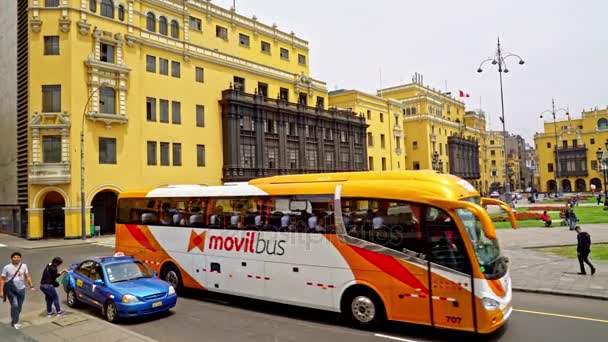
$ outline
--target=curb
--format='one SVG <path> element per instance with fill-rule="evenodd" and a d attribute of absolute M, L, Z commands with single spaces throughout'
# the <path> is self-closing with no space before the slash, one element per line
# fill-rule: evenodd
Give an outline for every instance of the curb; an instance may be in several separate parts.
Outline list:
<path fill-rule="evenodd" d="M 18 249 L 27 250 L 43 249 L 50 248 L 60 248 L 73 246 L 77 246 L 88 245 L 100 242 L 104 242 L 103 241 L 89 240 L 85 240 L 87 241 L 78 242 L 74 242 L 63 244 L 44 245 L 40 246 L 34 246 L 16 245 L 13 247 Z"/>
<path fill-rule="evenodd" d="M 531 293 L 554 295 L 591 299 L 599 300 L 608 301 L 608 296 L 592 295 L 579 293 L 575 293 L 563 291 L 555 290 L 544 290 L 527 288 L 523 288 L 513 287 L 512 291 L 516 292 Z"/>

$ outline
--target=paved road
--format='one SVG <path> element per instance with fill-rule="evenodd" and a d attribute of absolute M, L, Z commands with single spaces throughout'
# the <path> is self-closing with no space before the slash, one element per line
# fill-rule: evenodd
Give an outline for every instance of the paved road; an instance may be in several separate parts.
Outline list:
<path fill-rule="evenodd" d="M 430 341 L 471 340 L 473 336 L 433 330 L 426 327 L 403 324 L 391 324 L 379 332 L 371 332 L 355 330 L 341 324 L 335 314 L 253 301 L 247 301 L 233 297 L 212 296 L 199 292 L 192 292 L 179 299 L 177 308 L 171 313 L 162 317 L 157 316 L 142 320 L 122 322 L 122 326 L 141 334 L 162 341 L 308 341 L 312 340 L 325 341 Z M 517 341 L 534 341 L 545 340 L 570 342 L 584 337 L 586 341 L 604 341 L 608 333 L 608 302 L 576 298 L 516 293 L 514 300 L 515 311 L 506 329 L 499 335 L 489 337 L 484 340 Z M 111 253 L 111 249 L 103 246 L 76 246 L 60 248 L 31 250 L 23 253 L 34 274 L 35 281 L 39 280 L 40 267 L 51 257 L 57 255 L 63 256 L 67 263 L 84 257 Z M 43 304 L 42 295 L 29 293 L 25 310 L 40 310 Z M 7 259 L 11 249 L 0 247 L 0 260 Z M 8 317 L 8 306 L 1 305 L 0 317 Z M 96 315 L 95 310 L 83 310 Z"/>

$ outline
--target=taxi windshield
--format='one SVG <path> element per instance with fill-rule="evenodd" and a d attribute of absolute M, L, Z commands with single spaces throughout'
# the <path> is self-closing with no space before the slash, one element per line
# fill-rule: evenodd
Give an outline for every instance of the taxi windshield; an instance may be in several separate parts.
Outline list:
<path fill-rule="evenodd" d="M 153 277 L 153 273 L 149 269 L 147 266 L 138 261 L 131 261 L 125 262 L 111 264 L 106 267 L 106 272 L 108 276 L 108 280 L 112 283 L 122 282 L 144 278 L 149 278 Z"/>

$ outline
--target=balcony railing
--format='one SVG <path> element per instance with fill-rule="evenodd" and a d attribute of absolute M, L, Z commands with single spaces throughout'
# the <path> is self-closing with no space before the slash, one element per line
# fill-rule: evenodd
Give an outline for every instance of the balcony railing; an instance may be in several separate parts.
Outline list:
<path fill-rule="evenodd" d="M 51 164 L 47 163 L 48 164 L 31 164 L 30 169 L 29 182 L 32 184 L 42 184 L 46 185 L 57 184 L 67 184 L 71 182 L 70 165 L 69 163 L 55 163 Z"/>

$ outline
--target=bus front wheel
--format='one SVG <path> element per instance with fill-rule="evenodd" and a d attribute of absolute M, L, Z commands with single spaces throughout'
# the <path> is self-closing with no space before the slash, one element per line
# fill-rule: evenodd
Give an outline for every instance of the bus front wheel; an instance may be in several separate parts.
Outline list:
<path fill-rule="evenodd" d="M 378 295 L 368 288 L 362 288 L 358 289 L 355 289 L 347 293 L 342 303 L 342 313 L 355 327 L 363 329 L 371 329 L 379 327 L 384 322 L 386 318 L 384 305 Z"/>
<path fill-rule="evenodd" d="M 169 264 L 164 265 L 161 271 L 161 278 L 166 281 L 170 283 L 174 288 L 177 291 L 182 289 L 182 282 L 181 275 L 177 267 L 171 263 L 167 263 Z"/>

